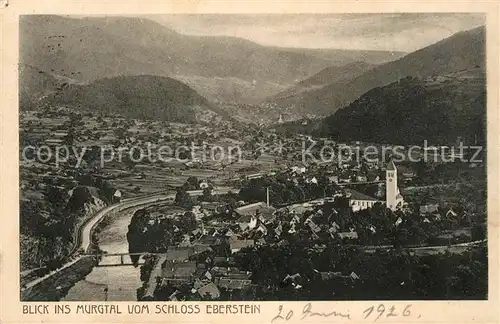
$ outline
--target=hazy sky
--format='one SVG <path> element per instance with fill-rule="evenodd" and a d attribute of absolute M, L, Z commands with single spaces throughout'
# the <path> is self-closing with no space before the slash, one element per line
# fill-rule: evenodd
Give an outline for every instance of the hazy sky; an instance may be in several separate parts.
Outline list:
<path fill-rule="evenodd" d="M 196 35 L 220 35 L 241 37 L 265 45 L 285 47 L 362 49 L 380 50 L 413 51 L 439 41 L 459 31 L 466 30 L 485 24 L 485 16 L 481 14 L 426 14 L 407 13 L 405 14 L 328 14 L 266 15 L 156 15 L 148 17 L 169 27 L 183 34 Z"/>

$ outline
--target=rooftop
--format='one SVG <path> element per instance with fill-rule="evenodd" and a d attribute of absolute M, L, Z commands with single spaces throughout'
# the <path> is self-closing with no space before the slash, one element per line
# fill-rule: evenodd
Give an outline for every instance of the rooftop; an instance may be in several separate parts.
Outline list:
<path fill-rule="evenodd" d="M 269 206 L 268 207 L 266 203 L 261 202 L 252 204 L 240 207 L 234 210 L 239 214 L 242 215 L 256 215 L 257 213 L 262 214 L 272 214 L 275 210 L 275 208 Z"/>
<path fill-rule="evenodd" d="M 197 267 L 196 262 L 179 262 L 165 261 L 164 268 L 162 272 L 162 277 L 175 278 L 188 278 L 196 273 Z"/>
<path fill-rule="evenodd" d="M 233 279 L 224 278 L 220 278 L 218 282 L 218 286 L 221 287 L 231 290 L 240 290 L 251 284 L 251 280 Z"/>
<path fill-rule="evenodd" d="M 375 198 L 364 194 L 360 192 L 353 189 L 345 189 L 345 191 L 346 193 L 351 195 L 349 199 L 354 200 L 375 201 L 379 201 L 379 200 Z"/>
<path fill-rule="evenodd" d="M 437 204 L 430 204 L 428 205 L 420 206 L 419 211 L 421 213 L 433 213 L 438 211 L 439 209 L 439 205 Z"/>
<path fill-rule="evenodd" d="M 236 241 L 231 241 L 230 245 L 230 249 L 232 250 L 235 249 L 239 249 L 247 247 L 251 247 L 254 246 L 254 240 L 234 240 Z"/>
<path fill-rule="evenodd" d="M 187 247 L 169 246 L 167 250 L 166 257 L 167 260 L 176 261 L 182 261 L 187 260 L 193 253 L 194 255 L 194 248 L 192 247 Z"/>
<path fill-rule="evenodd" d="M 358 237 L 358 236 L 357 232 L 340 232 L 342 233 L 338 233 L 339 237 L 342 239 L 346 238 L 351 239 L 357 239 Z"/>
<path fill-rule="evenodd" d="M 194 252 L 195 254 L 204 252 L 205 251 L 210 251 L 211 249 L 210 245 L 208 244 L 198 244 L 198 243 L 193 246 Z"/>
<path fill-rule="evenodd" d="M 217 238 L 217 237 L 210 235 L 204 235 L 198 239 L 194 244 L 196 245 L 203 246 L 210 246 L 216 244 Z M 200 249 L 202 248 L 198 248 L 196 249 Z"/>
<path fill-rule="evenodd" d="M 198 293 L 199 293 L 201 297 L 210 296 L 211 299 L 215 299 L 220 297 L 220 292 L 217 286 L 214 283 L 210 283 L 198 289 Z"/>

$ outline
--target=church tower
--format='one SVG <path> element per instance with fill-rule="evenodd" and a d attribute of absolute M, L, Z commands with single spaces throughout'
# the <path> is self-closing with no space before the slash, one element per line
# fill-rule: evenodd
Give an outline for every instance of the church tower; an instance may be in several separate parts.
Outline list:
<path fill-rule="evenodd" d="M 402 205 L 403 201 L 403 197 L 401 195 L 399 191 L 397 177 L 397 170 L 395 165 L 393 161 L 391 160 L 388 165 L 386 169 L 386 207 L 392 210 L 395 210 Z"/>

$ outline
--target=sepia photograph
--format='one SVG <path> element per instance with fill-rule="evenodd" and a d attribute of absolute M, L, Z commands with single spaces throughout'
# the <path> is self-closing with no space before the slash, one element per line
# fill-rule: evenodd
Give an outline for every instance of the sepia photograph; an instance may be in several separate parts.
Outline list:
<path fill-rule="evenodd" d="M 19 278 L 21 302 L 129 302 L 146 301 L 182 303 L 165 304 L 181 313 L 196 312 L 197 304 L 181 302 L 194 301 L 445 301 L 488 301 L 486 13 L 400 12 L 396 13 L 151 14 L 137 15 L 20 15 L 18 78 L 19 126 L 19 198 Z M 256 312 L 255 306 L 232 305 L 225 312 Z"/>

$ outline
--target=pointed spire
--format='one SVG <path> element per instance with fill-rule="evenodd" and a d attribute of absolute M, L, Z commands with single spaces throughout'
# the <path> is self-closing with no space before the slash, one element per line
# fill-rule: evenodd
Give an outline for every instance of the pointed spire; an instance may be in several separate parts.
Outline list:
<path fill-rule="evenodd" d="M 395 165 L 392 159 L 391 159 L 388 164 L 386 170 L 389 171 L 395 171 L 397 170 Z"/>

